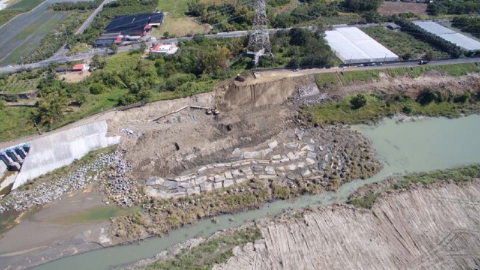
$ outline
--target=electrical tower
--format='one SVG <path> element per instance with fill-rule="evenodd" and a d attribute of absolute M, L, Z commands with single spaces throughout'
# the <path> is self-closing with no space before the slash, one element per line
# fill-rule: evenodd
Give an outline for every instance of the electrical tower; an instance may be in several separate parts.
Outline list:
<path fill-rule="evenodd" d="M 272 57 L 271 47 L 267 25 L 268 21 L 266 13 L 266 9 L 265 0 L 255 0 L 255 17 L 254 17 L 252 30 L 250 34 L 247 48 L 250 53 L 254 54 L 254 64 L 258 63 L 259 57 L 266 54 Z"/>

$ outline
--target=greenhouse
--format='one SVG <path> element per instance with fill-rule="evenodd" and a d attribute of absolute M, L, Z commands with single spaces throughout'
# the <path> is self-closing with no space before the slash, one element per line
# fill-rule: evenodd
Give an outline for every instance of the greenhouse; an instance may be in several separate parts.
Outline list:
<path fill-rule="evenodd" d="M 389 50 L 356 27 L 346 27 L 342 28 L 338 28 L 332 31 L 326 31 L 326 40 L 339 59 L 346 64 L 358 63 L 379 62 L 394 61 L 398 60 L 398 56 Z"/>

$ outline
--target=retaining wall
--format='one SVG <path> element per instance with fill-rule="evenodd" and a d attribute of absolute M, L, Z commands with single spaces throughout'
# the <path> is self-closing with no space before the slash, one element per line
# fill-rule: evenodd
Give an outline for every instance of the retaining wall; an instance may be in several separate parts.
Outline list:
<path fill-rule="evenodd" d="M 27 181 L 52 171 L 63 166 L 71 164 L 74 160 L 82 157 L 92 150 L 120 143 L 120 136 L 108 137 L 106 135 L 108 128 L 106 121 L 101 121 L 60 132 L 29 142 L 30 147 L 30 151 L 24 162 L 20 172 L 16 179 L 12 189 L 16 189 Z"/>

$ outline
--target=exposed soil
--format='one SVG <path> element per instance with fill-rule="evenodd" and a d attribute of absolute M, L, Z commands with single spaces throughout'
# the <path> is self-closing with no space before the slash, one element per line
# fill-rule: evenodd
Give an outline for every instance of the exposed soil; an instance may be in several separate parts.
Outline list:
<path fill-rule="evenodd" d="M 259 223 L 264 239 L 233 249 L 234 257 L 223 264 L 217 265 L 213 269 L 400 269 L 477 269 L 480 264 L 479 203 L 477 198 L 480 194 L 480 179 L 474 179 L 466 184 L 440 183 L 426 187 L 419 187 L 406 191 L 400 191 L 383 196 L 374 205 L 371 211 L 358 209 L 345 205 L 337 205 L 304 211 L 303 219 L 294 213 L 288 213 L 275 219 L 264 219 Z"/>
<path fill-rule="evenodd" d="M 70 83 L 74 83 L 79 82 L 90 76 L 90 72 L 88 71 L 82 71 L 80 72 L 68 72 L 64 74 L 62 74 L 58 76 L 60 80 L 63 80 Z"/>
<path fill-rule="evenodd" d="M 412 12 L 413 13 L 420 16 L 423 15 L 427 15 L 426 8 L 427 10 L 427 4 L 423 3 L 401 2 L 389 2 L 385 1 L 379 8 L 378 11 L 381 15 L 386 16 L 395 14 Z"/>

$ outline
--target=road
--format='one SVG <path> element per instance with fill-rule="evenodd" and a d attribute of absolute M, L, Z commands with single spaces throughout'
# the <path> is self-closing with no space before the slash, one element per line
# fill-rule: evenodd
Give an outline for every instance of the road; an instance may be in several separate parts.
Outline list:
<path fill-rule="evenodd" d="M 93 49 L 88 52 L 67 56 L 66 55 L 67 50 L 62 47 L 54 56 L 46 60 L 35 63 L 22 65 L 0 66 L 0 74 L 5 73 L 12 73 L 24 69 L 34 69 L 48 66 L 53 63 L 63 63 L 83 60 L 91 57 L 96 54 L 105 55 L 106 51 L 105 47 L 101 49 L 97 48 Z M 230 32 L 223 32 L 215 34 L 211 34 L 203 35 L 207 38 L 232 38 L 246 36 L 248 35 L 248 31 L 234 31 Z M 163 39 L 156 42 L 169 43 L 177 43 L 183 40 L 190 40 L 194 37 L 177 37 L 179 38 Z M 140 48 L 140 44 L 135 44 L 131 45 L 118 47 L 118 52 L 121 52 Z M 364 27 L 373 26 L 379 24 L 372 24 L 350 25 L 343 24 L 341 25 L 334 25 L 333 28 L 348 27 Z M 269 29 L 269 32 L 274 34 L 279 31 L 287 31 L 292 28 L 281 28 L 279 29 Z M 81 27 L 84 28 L 87 21 L 94 18 L 93 13 Z M 111 0 L 106 0 L 101 4 L 101 8 L 106 3 Z M 153 42 L 147 42 L 147 46 L 151 46 Z M 314 29 L 310 26 L 307 26 L 306 29 Z M 99 12 L 98 7 L 97 9 L 95 12 Z"/>
<path fill-rule="evenodd" d="M 75 33 L 76 35 L 81 34 L 82 34 L 91 23 L 96 15 L 103 9 L 103 6 L 109 2 L 111 1 L 109 0 L 104 0 L 95 10 L 80 27 L 79 27 Z"/>

